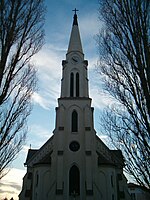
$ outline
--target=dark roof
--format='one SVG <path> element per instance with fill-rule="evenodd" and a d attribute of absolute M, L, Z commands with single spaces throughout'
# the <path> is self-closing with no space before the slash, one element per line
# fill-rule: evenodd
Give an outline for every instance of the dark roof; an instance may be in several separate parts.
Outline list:
<path fill-rule="evenodd" d="M 105 157 L 102 153 L 102 152 L 99 151 L 97 152 L 99 156 L 99 163 L 104 164 L 109 164 L 119 166 L 122 168 L 124 165 L 124 160 L 121 150 L 110 150 L 102 140 L 96 135 L 96 138 L 97 140 L 103 147 L 110 156 L 111 158 L 108 159 L 106 155 Z"/>
<path fill-rule="evenodd" d="M 24 164 L 25 165 L 27 165 L 27 162 L 35 156 L 37 155 L 35 154 L 38 154 L 44 147 L 45 149 L 45 147 L 53 138 L 53 136 L 52 136 L 45 142 L 47 143 L 43 143 L 45 144 L 39 149 L 29 149 L 28 152 L 26 160 Z"/>
<path fill-rule="evenodd" d="M 41 160 L 34 164 L 34 165 L 45 164 L 51 164 L 51 153 L 53 152 L 51 152 L 46 155 L 45 156 L 45 157 L 41 159 Z"/>
<path fill-rule="evenodd" d="M 122 151 L 120 150 L 111 150 L 115 155 L 116 156 L 120 159 L 123 159 Z"/>
<path fill-rule="evenodd" d="M 123 158 L 122 151 L 120 150 L 110 150 L 112 153 L 112 159 L 117 163 L 122 165 L 123 167 L 125 165 L 124 160 L 124 156 Z"/>
<path fill-rule="evenodd" d="M 29 149 L 28 152 L 26 160 L 24 164 L 26 165 L 29 159 L 32 159 L 30 158 L 34 156 L 37 151 L 38 153 L 38 149 Z"/>
<path fill-rule="evenodd" d="M 111 160 L 109 160 L 101 154 L 99 152 L 98 155 L 98 164 L 107 165 L 114 165 L 114 162 Z"/>

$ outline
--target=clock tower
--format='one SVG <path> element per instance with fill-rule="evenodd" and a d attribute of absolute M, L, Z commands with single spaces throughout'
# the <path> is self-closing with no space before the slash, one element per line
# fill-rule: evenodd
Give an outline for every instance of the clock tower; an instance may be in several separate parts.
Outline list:
<path fill-rule="evenodd" d="M 93 107 L 91 107 L 91 98 L 89 97 L 88 78 L 88 61 L 84 59 L 84 55 L 81 42 L 76 11 L 76 8 L 75 11 L 68 49 L 66 55 L 66 59 L 62 61 L 62 68 L 61 91 L 60 97 L 58 100 L 58 106 L 56 109 L 56 123 L 53 135 L 40 149 L 29 149 L 25 165 L 27 168 L 27 172 L 23 180 L 23 187 L 18 199 L 22 200 L 80 200 L 129 200 L 127 189 L 126 180 L 123 174 L 124 161 L 121 152 L 117 150 L 110 150 L 100 139 L 95 133 L 93 119 Z"/>

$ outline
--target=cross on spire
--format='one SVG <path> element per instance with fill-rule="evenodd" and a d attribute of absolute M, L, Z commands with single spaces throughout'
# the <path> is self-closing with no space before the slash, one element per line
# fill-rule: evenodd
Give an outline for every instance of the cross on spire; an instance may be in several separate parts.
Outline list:
<path fill-rule="evenodd" d="M 71 10 L 75 12 L 75 16 L 77 11 L 80 11 L 75 8 L 74 10 Z"/>
<path fill-rule="evenodd" d="M 80 11 L 75 8 L 74 10 L 71 10 L 75 12 L 74 17 L 73 25 L 78 25 L 77 19 L 77 15 L 76 12 L 78 11 Z"/>

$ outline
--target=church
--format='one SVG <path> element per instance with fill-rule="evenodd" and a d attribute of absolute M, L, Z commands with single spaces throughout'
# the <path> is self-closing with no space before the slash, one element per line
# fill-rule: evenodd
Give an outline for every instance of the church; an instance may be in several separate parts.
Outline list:
<path fill-rule="evenodd" d="M 61 91 L 60 98 L 58 98 L 58 107 L 56 107 L 56 125 L 51 138 L 39 149 L 29 149 L 25 164 L 27 171 L 23 179 L 22 190 L 19 195 L 19 200 L 130 200 L 130 199 L 127 187 L 127 181 L 123 173 L 124 161 L 121 151 L 117 150 L 110 150 L 102 141 L 98 136 L 94 128 L 93 116 L 94 108 L 90 106 L 92 100 L 89 96 L 88 77 L 88 61 L 84 59 L 84 55 L 81 42 L 77 16 L 75 8 L 75 13 L 73 18 L 73 22 L 68 49 L 66 56 L 66 60 L 62 60 L 62 68 Z"/>

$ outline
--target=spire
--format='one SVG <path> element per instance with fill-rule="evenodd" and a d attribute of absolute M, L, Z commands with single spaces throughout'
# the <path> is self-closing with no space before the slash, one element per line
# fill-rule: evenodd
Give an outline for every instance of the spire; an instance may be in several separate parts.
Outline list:
<path fill-rule="evenodd" d="M 74 14 L 74 17 L 73 26 L 76 25 L 78 26 L 77 15 L 78 14 Z"/>
<path fill-rule="evenodd" d="M 82 46 L 80 36 L 77 17 L 76 11 L 79 11 L 75 8 L 76 9 L 72 11 L 75 11 L 73 22 L 73 24 L 71 34 L 68 48 L 68 52 L 66 53 L 69 53 L 73 51 L 74 52 L 76 51 L 81 53 L 83 54 Z"/>

